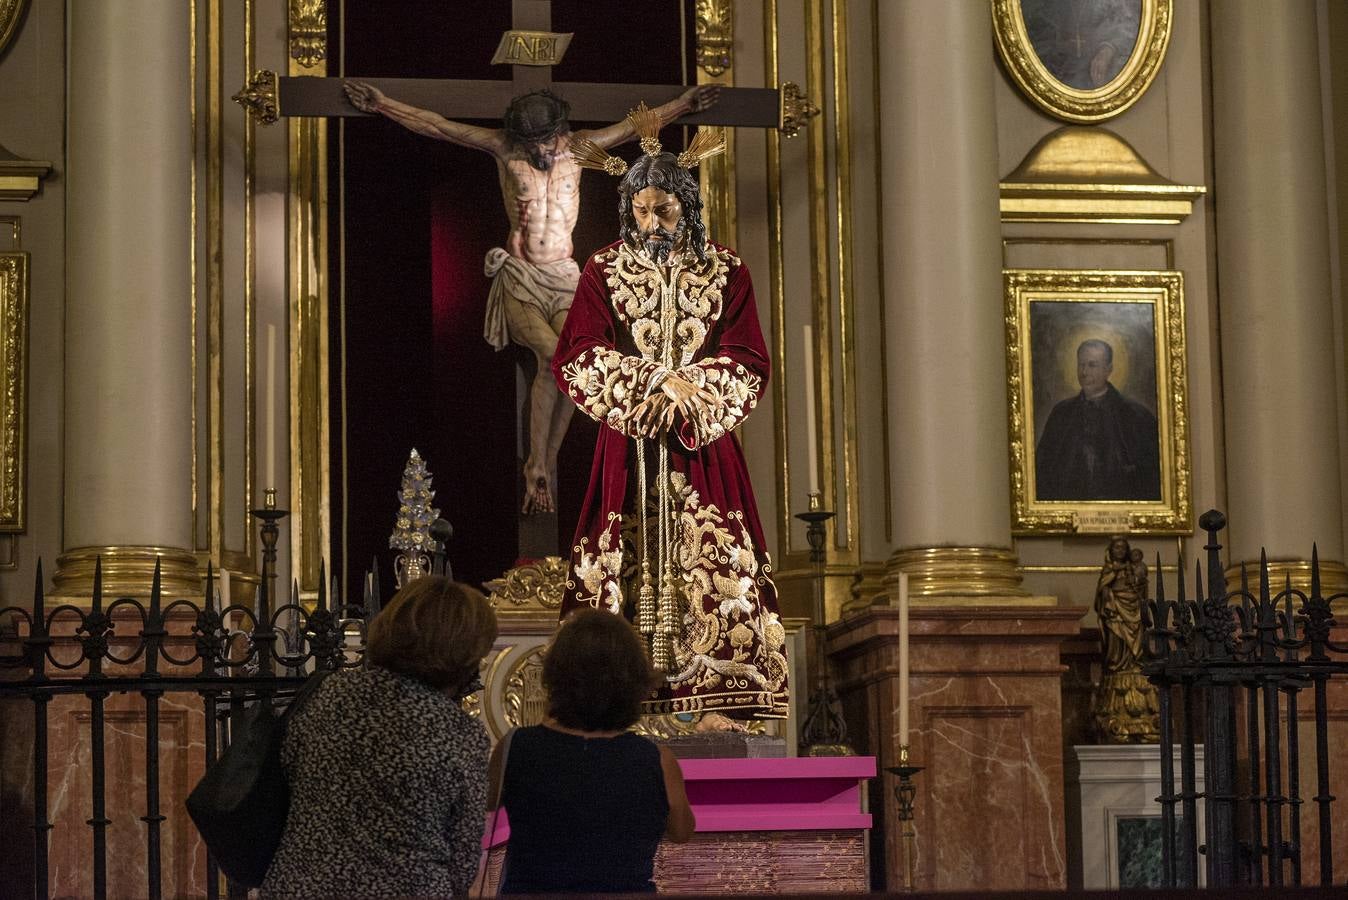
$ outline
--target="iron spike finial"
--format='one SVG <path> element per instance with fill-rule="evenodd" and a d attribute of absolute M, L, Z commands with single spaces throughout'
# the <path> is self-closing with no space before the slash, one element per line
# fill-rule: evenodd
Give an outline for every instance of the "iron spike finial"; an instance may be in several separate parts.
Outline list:
<path fill-rule="evenodd" d="M 1311 566 L 1311 575 L 1310 596 L 1313 598 L 1321 598 L 1321 585 L 1320 570 L 1318 558 L 1318 543 L 1313 543 Z"/>
<path fill-rule="evenodd" d="M 160 613 L 162 582 L 162 556 L 156 556 L 156 561 L 152 579 L 149 607 L 151 619 L 156 619 Z"/>
<path fill-rule="evenodd" d="M 34 612 L 34 623 L 32 627 L 36 628 L 45 622 L 45 598 L 42 560 L 39 556 L 36 565 L 33 608 Z"/>
<path fill-rule="evenodd" d="M 101 610 L 102 604 L 102 556 L 100 553 L 96 559 L 95 571 L 93 581 L 92 608 L 95 612 Z"/>
<path fill-rule="evenodd" d="M 317 609 L 322 610 L 327 610 L 327 604 L 328 582 L 326 574 L 326 560 L 320 559 L 319 563 L 320 567 L 317 596 Z"/>

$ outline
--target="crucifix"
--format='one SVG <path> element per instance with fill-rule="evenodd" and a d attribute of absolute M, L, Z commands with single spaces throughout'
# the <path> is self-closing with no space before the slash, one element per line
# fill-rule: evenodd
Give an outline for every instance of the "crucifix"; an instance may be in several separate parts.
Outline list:
<path fill-rule="evenodd" d="M 496 119 L 514 96 L 539 89 L 552 89 L 568 101 L 572 118 L 581 121 L 619 121 L 641 100 L 653 107 L 677 98 L 687 87 L 678 85 L 618 84 L 551 81 L 551 66 L 559 62 L 570 36 L 551 33 L 551 0 L 513 0 L 512 30 L 505 34 L 493 61 L 512 64 L 512 80 L 370 78 L 361 80 L 402 101 L 452 119 Z M 368 115 L 352 106 L 344 95 L 341 78 L 278 77 L 275 72 L 261 70 L 232 98 L 263 124 L 274 123 L 280 116 L 353 117 Z M 793 82 L 784 82 L 780 88 L 723 88 L 713 108 L 681 117 L 680 124 L 780 129 L 786 136 L 794 136 L 818 111 Z"/>
<path fill-rule="evenodd" d="M 561 395 L 550 373 L 551 360 L 579 275 L 570 237 L 579 212 L 580 170 L 568 152 L 572 138 L 584 138 L 604 148 L 629 140 L 635 132 L 624 117 L 641 102 L 649 104 L 665 123 L 778 128 L 790 136 L 816 111 L 790 82 L 781 89 L 551 82 L 551 67 L 561 60 L 572 35 L 551 33 L 551 0 L 513 0 L 512 28 L 502 38 L 492 62 L 512 65 L 512 80 L 281 78 L 260 72 L 235 99 L 261 121 L 273 121 L 279 116 L 384 116 L 418 134 L 493 154 L 496 160 L 511 230 L 503 246 L 488 253 L 485 269 L 493 281 L 487 302 L 484 338 L 499 350 L 512 341 L 530 351 L 537 362 L 528 388 L 528 453 L 524 463 L 523 514 L 539 527 L 521 528 L 521 553 L 525 556 L 553 554 L 555 541 L 526 541 L 525 532 L 555 534 L 556 458 L 575 406 Z M 615 122 L 608 127 L 571 133 L 569 120 Z M 506 109 L 504 128 L 485 128 L 458 120 L 496 118 Z"/>

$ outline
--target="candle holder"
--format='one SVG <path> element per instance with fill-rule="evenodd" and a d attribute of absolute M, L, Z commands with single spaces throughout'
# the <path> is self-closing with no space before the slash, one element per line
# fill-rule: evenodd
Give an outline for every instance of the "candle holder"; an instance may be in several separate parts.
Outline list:
<path fill-rule="evenodd" d="M 826 524 L 836 513 L 823 509 L 819 491 L 811 491 L 809 495 L 809 510 L 795 515 L 807 524 L 806 536 L 810 547 L 810 561 L 815 571 L 812 579 L 814 619 L 813 627 L 814 645 L 812 687 L 807 714 L 801 728 L 800 751 L 805 756 L 849 756 L 855 754 L 848 742 L 845 722 L 838 697 L 831 683 L 830 666 L 825 649 L 826 633 L 824 598 L 824 576 Z"/>
<path fill-rule="evenodd" d="M 280 520 L 288 515 L 288 510 L 276 509 L 276 489 L 267 487 L 264 492 L 264 507 L 251 510 L 250 514 L 261 522 L 260 537 L 262 548 L 262 573 L 256 601 L 256 623 L 253 635 L 253 644 L 258 650 L 257 666 L 260 673 L 271 673 L 273 669 L 274 646 L 277 636 L 272 623 L 272 599 L 275 595 L 277 547 Z"/>
<path fill-rule="evenodd" d="M 907 891 L 914 891 L 916 887 L 916 840 L 914 822 L 914 805 L 916 789 L 911 777 L 925 768 L 909 765 L 909 746 L 905 744 L 900 746 L 900 765 L 885 769 L 899 778 L 899 784 L 894 788 L 898 807 L 897 817 L 900 825 L 902 855 L 903 889 Z"/>

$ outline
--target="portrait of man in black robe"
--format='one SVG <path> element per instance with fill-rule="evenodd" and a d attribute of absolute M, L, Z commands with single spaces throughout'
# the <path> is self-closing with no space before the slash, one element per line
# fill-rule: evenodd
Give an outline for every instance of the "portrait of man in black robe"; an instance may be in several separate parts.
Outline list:
<path fill-rule="evenodd" d="M 1109 380 L 1113 370 L 1113 347 L 1099 338 L 1082 341 L 1076 350 L 1079 393 L 1054 405 L 1038 439 L 1035 452 L 1036 500 L 1118 500 L 1161 501 L 1158 426 L 1156 416 L 1144 405 L 1122 394 Z"/>

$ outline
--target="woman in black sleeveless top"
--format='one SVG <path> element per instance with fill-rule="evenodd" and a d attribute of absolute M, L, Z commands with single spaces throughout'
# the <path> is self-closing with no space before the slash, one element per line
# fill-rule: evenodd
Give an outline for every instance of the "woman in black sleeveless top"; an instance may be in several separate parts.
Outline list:
<path fill-rule="evenodd" d="M 661 838 L 681 843 L 691 838 L 695 824 L 677 762 L 668 750 L 627 731 L 640 717 L 640 702 L 649 692 L 654 678 L 639 635 L 621 616 L 585 608 L 571 615 L 559 630 L 544 660 L 543 680 L 549 695 L 549 713 L 543 725 L 517 729 L 493 751 L 490 768 L 492 785 L 501 785 L 495 799 L 506 811 L 511 826 L 500 893 L 653 892 L 653 860 Z"/>

